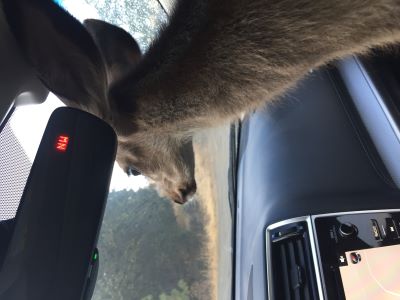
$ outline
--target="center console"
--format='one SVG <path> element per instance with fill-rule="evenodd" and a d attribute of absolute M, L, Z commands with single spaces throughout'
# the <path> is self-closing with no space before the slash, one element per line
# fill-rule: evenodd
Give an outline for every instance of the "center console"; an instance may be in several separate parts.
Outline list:
<path fill-rule="evenodd" d="M 238 158 L 236 230 L 235 291 L 236 299 L 298 299 L 400 299 L 400 249 L 398 235 L 400 231 L 400 159 L 400 63 L 398 48 L 394 53 L 377 51 L 366 57 L 352 57 L 336 62 L 330 67 L 314 70 L 292 91 L 285 95 L 279 103 L 257 111 L 242 122 Z"/>
<path fill-rule="evenodd" d="M 266 231 L 266 240 L 268 293 L 269 299 L 393 299 L 400 297 L 400 210 L 383 210 L 379 211 L 362 211 L 308 216 L 289 220 L 270 225 Z"/>

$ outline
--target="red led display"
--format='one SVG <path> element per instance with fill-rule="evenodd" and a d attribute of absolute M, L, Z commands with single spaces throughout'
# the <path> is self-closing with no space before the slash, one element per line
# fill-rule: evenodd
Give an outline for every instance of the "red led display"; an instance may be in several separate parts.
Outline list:
<path fill-rule="evenodd" d="M 55 149 L 60 152 L 65 152 L 67 149 L 69 141 L 69 136 L 63 135 L 59 135 L 56 140 Z"/>

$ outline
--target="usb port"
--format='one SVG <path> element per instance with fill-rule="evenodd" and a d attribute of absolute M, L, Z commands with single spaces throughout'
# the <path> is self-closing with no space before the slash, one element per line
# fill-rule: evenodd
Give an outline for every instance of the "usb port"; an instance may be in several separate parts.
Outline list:
<path fill-rule="evenodd" d="M 378 222 L 376 221 L 378 220 L 372 219 L 371 218 L 372 227 L 372 231 L 373 235 L 376 240 L 380 240 L 382 239 L 380 231 Z"/>

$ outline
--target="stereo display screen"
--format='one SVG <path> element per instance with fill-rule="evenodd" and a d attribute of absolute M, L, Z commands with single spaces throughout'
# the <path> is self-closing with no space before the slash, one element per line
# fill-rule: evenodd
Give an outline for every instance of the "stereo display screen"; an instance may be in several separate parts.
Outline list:
<path fill-rule="evenodd" d="M 344 290 L 346 300 L 373 299 L 387 300 L 396 299 L 400 299 L 400 245 L 389 246 L 369 249 L 357 250 L 345 252 L 341 258 L 343 262 L 339 268 Z"/>
<path fill-rule="evenodd" d="M 322 285 L 324 290 L 325 298 L 329 300 L 379 300 L 400 299 L 400 211 L 395 211 L 383 212 L 350 213 L 316 217 L 314 221 L 320 258 L 320 268 L 322 272 Z"/>

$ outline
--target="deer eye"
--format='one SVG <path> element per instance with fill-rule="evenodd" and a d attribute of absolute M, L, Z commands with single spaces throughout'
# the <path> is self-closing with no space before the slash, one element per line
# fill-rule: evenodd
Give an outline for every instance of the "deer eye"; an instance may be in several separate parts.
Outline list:
<path fill-rule="evenodd" d="M 131 175 L 136 176 L 141 175 L 141 173 L 133 167 L 128 167 L 127 172 L 128 176 L 133 176 Z"/>

